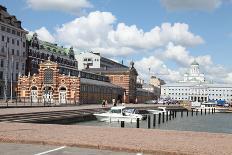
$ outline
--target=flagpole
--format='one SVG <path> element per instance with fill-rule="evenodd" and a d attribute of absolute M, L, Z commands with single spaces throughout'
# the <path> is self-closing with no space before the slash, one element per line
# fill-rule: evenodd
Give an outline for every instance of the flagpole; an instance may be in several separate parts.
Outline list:
<path fill-rule="evenodd" d="M 8 78 L 8 57 L 9 51 L 7 41 L 6 43 L 6 47 L 7 57 L 7 61 L 5 67 L 5 83 L 4 96 L 6 102 L 7 100 L 7 92 L 8 94 L 7 90 Z"/>

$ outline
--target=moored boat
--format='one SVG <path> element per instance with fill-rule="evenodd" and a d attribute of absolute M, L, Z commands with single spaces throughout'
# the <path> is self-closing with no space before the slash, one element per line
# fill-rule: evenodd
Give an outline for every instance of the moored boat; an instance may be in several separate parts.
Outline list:
<path fill-rule="evenodd" d="M 164 113 L 166 114 L 168 112 L 168 116 L 170 113 L 170 111 L 167 111 L 166 108 L 167 107 L 158 107 L 158 109 L 156 110 L 151 109 L 153 110 L 146 110 L 151 114 L 156 114 L 156 115 Z"/>
<path fill-rule="evenodd" d="M 137 120 L 138 117 L 140 121 L 141 119 L 142 121 L 143 117 L 140 113 L 139 115 L 138 112 L 136 109 L 131 108 L 127 108 L 124 106 L 115 106 L 117 107 L 113 107 L 107 112 L 102 113 L 98 113 L 92 114 L 100 121 L 112 122 L 119 121 L 132 122 L 136 122 Z"/>
<path fill-rule="evenodd" d="M 219 112 L 225 112 L 229 111 L 229 108 L 227 107 L 217 106 L 217 103 L 213 102 L 204 102 L 200 104 L 200 106 L 194 108 L 194 111 L 202 111 L 200 110 L 206 111 L 204 110 L 209 111 L 213 111 L 218 113 Z"/>

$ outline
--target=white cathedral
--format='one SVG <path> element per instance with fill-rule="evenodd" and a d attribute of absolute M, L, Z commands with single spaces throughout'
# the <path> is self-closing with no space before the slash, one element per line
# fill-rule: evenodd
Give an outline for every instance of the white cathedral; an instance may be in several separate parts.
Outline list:
<path fill-rule="evenodd" d="M 196 101 L 200 102 L 209 101 L 217 101 L 219 100 L 228 102 L 232 102 L 232 84 L 221 84 L 211 83 L 205 80 L 205 75 L 201 73 L 200 74 L 200 69 L 199 64 L 194 60 L 188 73 L 184 74 L 184 79 L 175 83 L 166 84 L 161 86 L 161 98 L 170 98 L 176 100 L 181 100 Z"/>

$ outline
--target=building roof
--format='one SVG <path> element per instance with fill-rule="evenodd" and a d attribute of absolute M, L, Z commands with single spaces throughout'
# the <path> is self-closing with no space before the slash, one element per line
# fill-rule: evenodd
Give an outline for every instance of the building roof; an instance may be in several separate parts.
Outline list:
<path fill-rule="evenodd" d="M 89 68 L 82 71 L 84 71 L 96 73 L 100 74 L 103 73 L 107 74 L 108 73 L 120 73 L 125 72 L 134 71 L 137 76 L 138 74 L 135 68 L 124 68 L 118 67 L 120 68 Z"/>
<path fill-rule="evenodd" d="M 106 82 L 95 80 L 84 78 L 80 78 L 80 82 L 83 84 L 99 85 L 101 86 L 110 87 L 123 89 L 123 88 L 117 85 L 111 84 L 113 83 Z"/>
<path fill-rule="evenodd" d="M 47 41 L 43 41 L 39 39 L 38 38 L 36 33 L 34 33 L 33 36 L 32 36 L 28 34 L 26 36 L 27 41 L 31 42 L 33 39 L 37 39 L 39 44 L 40 48 L 43 49 L 59 54 L 65 55 L 69 55 L 70 51 L 70 49 L 66 48 L 65 48 L 62 46 L 58 46 L 57 44 L 48 42 Z"/>
<path fill-rule="evenodd" d="M 24 30 L 21 26 L 21 22 L 22 21 L 18 20 L 17 19 L 14 15 L 10 15 L 7 11 L 7 8 L 1 5 L 0 6 L 0 16 L 1 14 L 0 22 L 3 22 L 5 24 L 10 25 L 14 27 L 18 28 L 27 33 L 28 32 Z"/>

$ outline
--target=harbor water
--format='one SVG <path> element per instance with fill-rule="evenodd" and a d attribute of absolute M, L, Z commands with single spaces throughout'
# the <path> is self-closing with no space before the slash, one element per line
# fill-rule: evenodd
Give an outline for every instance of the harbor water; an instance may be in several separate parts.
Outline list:
<path fill-rule="evenodd" d="M 208 114 L 207 112 L 206 116 L 203 112 L 202 116 L 199 112 L 197 116 L 195 112 L 193 116 L 189 113 L 188 117 L 185 111 L 182 118 L 180 112 L 177 112 L 177 117 L 171 120 L 166 121 L 166 117 L 164 123 L 161 122 L 159 125 L 157 121 L 156 122 L 155 127 L 153 127 L 153 116 L 151 116 L 151 129 L 173 130 L 190 131 L 204 132 L 221 133 L 227 133 L 232 134 L 232 113 L 220 113 Z M 118 122 L 100 122 L 96 120 L 94 121 L 90 121 L 75 123 L 78 125 L 94 126 L 115 127 L 120 127 L 122 123 Z M 142 120 L 144 121 L 140 121 L 140 128 L 147 128 L 148 126 L 147 120 Z M 125 121 L 125 128 L 136 128 L 136 123 L 126 123 Z M 156 117 L 156 121 L 157 119 L 158 120 L 157 116 Z"/>

